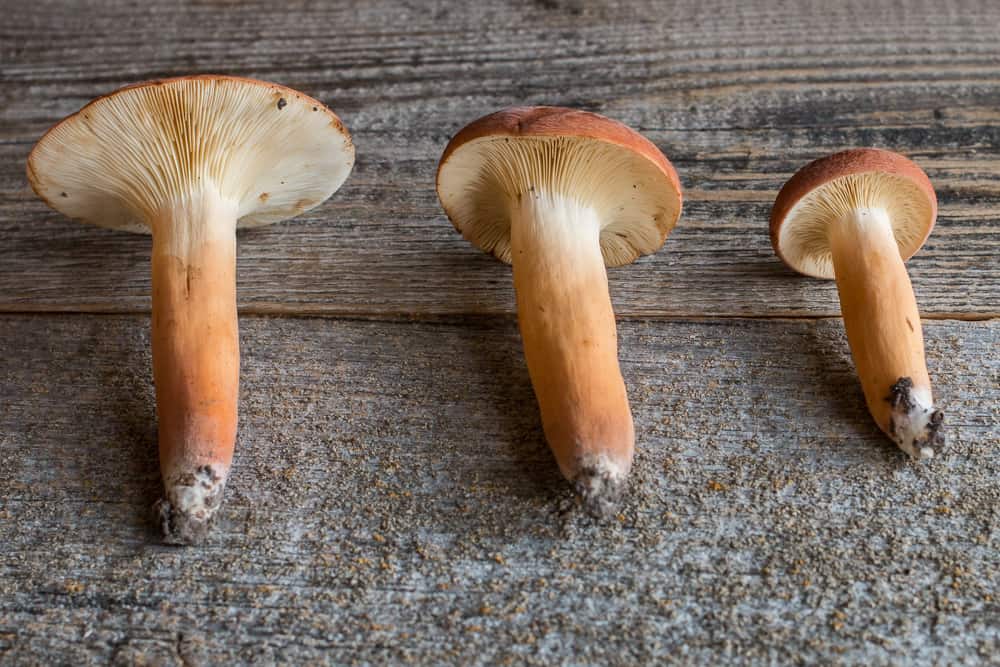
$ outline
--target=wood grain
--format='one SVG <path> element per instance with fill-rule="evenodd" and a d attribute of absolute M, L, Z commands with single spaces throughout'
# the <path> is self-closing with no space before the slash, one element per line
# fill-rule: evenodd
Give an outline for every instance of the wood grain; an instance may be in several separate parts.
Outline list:
<path fill-rule="evenodd" d="M 840 325 L 834 321 L 629 322 L 621 327 L 622 366 L 632 399 L 639 444 L 636 474 L 619 518 L 602 527 L 576 511 L 543 439 L 515 325 L 506 321 L 398 323 L 252 317 L 242 319 L 243 375 L 239 445 L 219 535 L 202 549 L 157 547 L 147 511 L 159 492 L 147 319 L 141 316 L 0 316 L 0 450 L 0 663 L 15 664 L 58 654 L 60 662 L 141 664 L 368 662 L 553 664 L 570 658 L 598 664 L 711 662 L 722 654 L 738 661 L 893 663 L 915 654 L 943 664 L 989 651 L 999 637 L 998 490 L 998 323 L 927 322 L 928 358 L 950 431 L 947 456 L 928 465 L 910 464 L 870 423 Z"/>
<path fill-rule="evenodd" d="M 79 226 L 48 210 L 32 196 L 22 170 L 27 151 L 46 127 L 95 96 L 132 81 L 192 72 L 219 71 L 270 79 L 299 88 L 327 102 L 342 116 L 359 146 L 357 168 L 347 184 L 327 205 L 297 220 L 240 236 L 240 303 L 245 313 L 304 313 L 379 317 L 513 313 L 509 270 L 470 247 L 445 220 L 432 187 L 436 162 L 449 136 L 470 120 L 506 105 L 543 103 L 579 107 L 607 114 L 642 131 L 672 159 L 687 192 L 682 222 L 659 253 L 611 273 L 613 299 L 620 317 L 837 315 L 835 286 L 797 277 L 775 259 L 766 234 L 770 206 L 783 181 L 808 160 L 850 146 L 880 146 L 908 154 L 928 172 L 941 200 L 940 222 L 926 246 L 909 264 L 923 313 L 932 317 L 996 317 L 1000 311 L 999 262 L 1000 79 L 996 72 L 1000 10 L 989 2 L 863 2 L 834 7 L 823 1 L 781 5 L 683 0 L 666 13 L 659 3 L 540 1 L 474 4 L 378 2 L 359 7 L 293 2 L 280 12 L 261 2 L 137 5 L 125 2 L 19 3 L 6 9 L 0 38 L 0 237 L 5 241 L 0 271 L 0 311 L 140 312 L 149 310 L 148 239 Z"/>

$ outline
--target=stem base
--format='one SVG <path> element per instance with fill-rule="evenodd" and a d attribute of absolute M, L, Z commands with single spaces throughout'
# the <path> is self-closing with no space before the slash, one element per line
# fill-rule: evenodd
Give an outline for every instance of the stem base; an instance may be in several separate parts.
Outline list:
<path fill-rule="evenodd" d="M 202 543 L 209 533 L 213 518 L 221 505 L 228 471 L 221 466 L 203 465 L 191 473 L 173 475 L 171 480 L 165 480 L 165 496 L 154 505 L 154 512 L 163 534 L 165 542 L 169 544 L 188 545 Z"/>
<path fill-rule="evenodd" d="M 908 377 L 901 377 L 892 386 L 889 394 L 885 399 L 890 405 L 890 412 L 888 433 L 901 449 L 917 460 L 934 458 L 944 449 L 945 439 L 942 429 L 944 417 L 943 411 L 936 409 L 930 401 L 925 400 L 920 391 L 915 389 L 912 379 Z"/>
<path fill-rule="evenodd" d="M 597 455 L 583 458 L 578 461 L 578 473 L 572 481 L 573 486 L 588 513 L 597 518 L 607 518 L 617 510 L 621 497 L 626 487 L 628 470 L 606 456 Z"/>

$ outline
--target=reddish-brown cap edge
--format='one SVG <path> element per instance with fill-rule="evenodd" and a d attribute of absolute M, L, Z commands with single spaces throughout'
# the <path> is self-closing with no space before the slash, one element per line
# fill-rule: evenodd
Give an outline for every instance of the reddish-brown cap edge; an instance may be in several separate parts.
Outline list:
<path fill-rule="evenodd" d="M 561 107 L 536 106 L 532 107 L 512 107 L 495 112 L 473 121 L 460 130 L 449 142 L 440 158 L 436 174 L 436 188 L 440 194 L 440 177 L 443 166 L 455 151 L 470 141 L 489 136 L 533 137 L 546 136 L 572 136 L 593 139 L 610 143 L 635 152 L 653 163 L 667 178 L 678 197 L 678 219 L 683 205 L 683 192 L 676 170 L 659 148 L 640 133 L 617 121 L 591 112 Z M 669 229 L 676 225 L 676 219 L 670 222 Z"/>
<path fill-rule="evenodd" d="M 773 206 L 770 218 L 770 238 L 774 251 L 785 264 L 792 267 L 782 253 L 779 243 L 779 231 L 788 213 L 800 199 L 815 189 L 830 181 L 853 174 L 871 172 L 882 172 L 906 178 L 918 186 L 930 200 L 932 209 L 931 222 L 924 236 L 910 255 L 903 257 L 904 261 L 917 252 L 926 241 L 934 227 L 937 215 L 937 198 L 933 186 L 926 174 L 919 166 L 903 155 L 888 150 L 873 148 L 858 148 L 845 150 L 818 159 L 804 166 L 789 179 L 780 190 Z"/>

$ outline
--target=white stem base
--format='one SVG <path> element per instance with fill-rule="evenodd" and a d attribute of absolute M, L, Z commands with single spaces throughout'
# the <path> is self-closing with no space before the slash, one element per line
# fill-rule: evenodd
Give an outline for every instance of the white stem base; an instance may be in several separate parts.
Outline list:
<path fill-rule="evenodd" d="M 225 486 L 228 475 L 228 468 L 221 465 L 202 465 L 193 473 L 178 475 L 171 479 L 164 480 L 165 490 L 164 497 L 155 504 L 154 509 L 166 542 L 170 544 L 194 544 L 202 542 L 207 535 L 213 518 L 221 505 Z"/>
<path fill-rule="evenodd" d="M 903 376 L 893 385 L 886 399 L 892 408 L 889 424 L 889 435 L 902 450 L 917 460 L 933 458 L 943 448 L 944 440 L 941 430 L 944 415 L 942 411 L 935 408 L 929 391 L 923 388 L 913 386 L 912 379 Z"/>
<path fill-rule="evenodd" d="M 572 480 L 573 487 L 581 499 L 588 512 L 596 517 L 607 517 L 617 510 L 620 499 L 626 487 L 627 478 L 631 467 L 631 462 L 599 454 L 578 458 L 576 475 Z"/>

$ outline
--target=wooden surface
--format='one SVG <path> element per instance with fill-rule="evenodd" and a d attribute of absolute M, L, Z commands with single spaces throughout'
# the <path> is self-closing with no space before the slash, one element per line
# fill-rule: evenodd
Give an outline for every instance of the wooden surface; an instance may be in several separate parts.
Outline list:
<path fill-rule="evenodd" d="M 928 664 L 989 662 L 1000 649 L 1000 360 L 1000 183 L 1000 6 L 986 0 L 799 2 L 684 0 L 674 3 L 496 2 L 248 3 L 0 2 L 0 539 L 0 664 L 399 663 L 760 663 Z M 265 78 L 301 89 L 331 105 L 352 132 L 358 150 L 356 171 L 331 201 L 297 220 L 240 234 L 238 241 L 243 377 L 238 451 L 219 536 L 204 548 L 181 550 L 159 546 L 146 510 L 159 492 L 148 337 L 149 239 L 79 225 L 44 207 L 26 185 L 24 158 L 43 130 L 93 97 L 133 81 L 194 72 L 219 72 Z M 621 357 L 636 420 L 639 455 L 631 490 L 618 520 L 603 526 L 578 513 L 545 447 L 514 321 L 510 269 L 470 247 L 444 218 L 432 187 L 436 162 L 449 136 L 468 121 L 505 105 L 539 103 L 575 106 L 609 115 L 642 131 L 672 159 L 686 192 L 683 217 L 661 252 L 610 273 L 620 325 Z M 773 257 L 766 220 L 777 189 L 802 163 L 835 150 L 862 144 L 899 150 L 924 167 L 939 193 L 940 220 L 928 243 L 908 264 L 925 321 L 930 372 L 948 420 L 949 454 L 929 465 L 909 465 L 869 421 L 848 355 L 834 285 L 795 276 Z"/>
<path fill-rule="evenodd" d="M 837 149 L 862 144 L 905 152 L 927 171 L 941 197 L 939 226 L 910 266 L 924 314 L 934 317 L 991 317 L 1000 313 L 1000 205 L 992 178 L 1000 165 L 1000 130 L 996 125 L 997 37 L 1000 7 L 988 2 L 907 3 L 874 1 L 836 9 L 827 2 L 779 4 L 686 0 L 667 13 L 661 3 L 588 5 L 542 0 L 533 3 L 383 4 L 324 9 L 322 3 L 290 3 L 279 13 L 272 3 L 205 3 L 153 9 L 134 3 L 17 3 L 6 10 L 2 58 L 4 101 L 0 133 L 0 230 L 5 246 L 0 272 L 0 310 L 145 311 L 149 309 L 149 239 L 81 228 L 35 200 L 24 178 L 24 157 L 46 127 L 99 94 L 133 81 L 199 71 L 217 71 L 275 80 L 321 98 L 343 118 L 357 145 L 357 167 L 344 188 L 325 206 L 293 221 L 240 236 L 239 300 L 248 312 L 345 314 L 371 316 L 513 312 L 508 272 L 461 239 L 443 219 L 433 186 L 437 160 L 449 137 L 470 120 L 507 105 L 540 103 L 580 107 L 612 116 L 640 130 L 661 148 L 677 168 L 686 196 L 681 222 L 660 252 L 611 275 L 615 304 L 621 316 L 766 315 L 837 315 L 834 286 L 797 277 L 774 259 L 765 224 L 777 189 L 803 163 Z"/>
<path fill-rule="evenodd" d="M 47 315 L 0 318 L 0 333 L 11 354 L 3 370 L 2 555 L 0 562 L 0 655 L 15 664 L 35 656 L 60 656 L 69 664 L 116 661 L 301 663 L 309 660 L 440 663 L 559 662 L 571 658 L 596 664 L 715 662 L 729 651 L 745 660 L 789 664 L 839 659 L 851 664 L 938 662 L 991 655 L 1000 631 L 997 591 L 998 501 L 996 323 L 928 323 L 927 340 L 940 394 L 947 397 L 952 450 L 932 467 L 910 464 L 868 421 L 838 321 L 624 322 L 620 327 L 623 369 L 634 403 L 640 447 L 634 481 L 619 518 L 601 526 L 577 512 L 544 444 L 514 322 L 494 320 L 420 323 L 245 317 L 242 324 L 244 359 L 240 442 L 220 532 L 209 545 L 193 549 L 160 547 L 147 511 L 159 492 L 147 322 L 141 316 Z"/>

